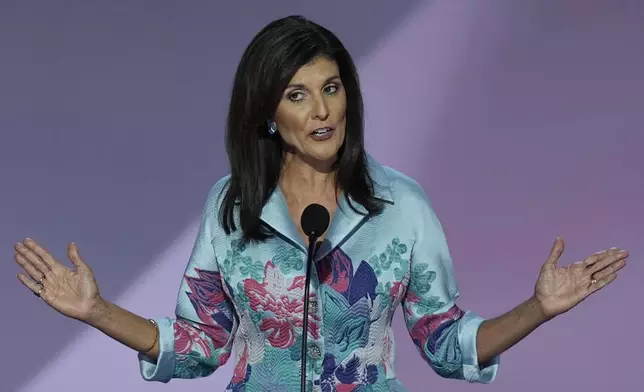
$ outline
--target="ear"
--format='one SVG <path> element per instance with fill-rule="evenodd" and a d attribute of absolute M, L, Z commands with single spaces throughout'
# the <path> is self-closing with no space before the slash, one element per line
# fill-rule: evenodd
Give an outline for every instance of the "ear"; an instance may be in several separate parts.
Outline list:
<path fill-rule="evenodd" d="M 275 122 L 271 120 L 270 119 L 267 123 L 268 129 L 268 133 L 271 135 L 275 134 L 277 131 L 277 126 Z"/>

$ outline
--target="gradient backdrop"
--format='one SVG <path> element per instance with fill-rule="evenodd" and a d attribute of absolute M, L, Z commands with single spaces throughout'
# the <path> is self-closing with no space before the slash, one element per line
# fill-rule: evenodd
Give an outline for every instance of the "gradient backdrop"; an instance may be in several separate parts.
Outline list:
<path fill-rule="evenodd" d="M 228 382 L 233 361 L 207 379 L 160 384 L 141 381 L 135 354 L 101 334 L 52 312 L 17 281 L 12 245 L 27 235 L 40 241 L 63 260 L 66 243 L 76 240 L 87 262 L 93 266 L 104 296 L 143 316 L 172 315 L 177 288 L 195 236 L 196 222 L 210 185 L 228 171 L 222 140 L 228 96 L 237 60 L 252 37 L 268 20 L 294 13 L 306 15 L 335 31 L 354 55 L 360 69 L 366 99 L 368 148 L 378 159 L 416 178 L 429 194 L 447 232 L 462 293 L 460 305 L 492 318 L 531 296 L 534 281 L 556 235 L 567 239 L 565 262 L 575 261 L 604 248 L 616 246 L 631 250 L 631 262 L 616 282 L 571 312 L 547 324 L 503 356 L 498 380 L 490 387 L 439 379 L 419 357 L 397 312 L 397 373 L 411 391 L 586 391 L 642 392 L 643 311 L 644 165 L 644 1 L 465 0 L 454 1 L 234 1 L 55 1 L 1 0 L 0 5 L 0 287 L 2 357 L 0 390 L 9 392 L 94 391 L 221 391 Z"/>

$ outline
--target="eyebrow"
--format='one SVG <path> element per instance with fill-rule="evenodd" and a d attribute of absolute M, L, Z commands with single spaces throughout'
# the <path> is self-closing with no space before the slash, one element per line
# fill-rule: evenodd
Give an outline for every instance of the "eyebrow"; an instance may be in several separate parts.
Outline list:
<path fill-rule="evenodd" d="M 306 86 L 303 84 L 290 84 L 285 88 L 289 89 L 293 88 L 298 89 L 306 89 Z M 335 75 L 328 78 L 324 81 L 323 85 L 325 85 L 334 80 L 339 79 L 340 79 L 340 76 L 336 75 Z"/>

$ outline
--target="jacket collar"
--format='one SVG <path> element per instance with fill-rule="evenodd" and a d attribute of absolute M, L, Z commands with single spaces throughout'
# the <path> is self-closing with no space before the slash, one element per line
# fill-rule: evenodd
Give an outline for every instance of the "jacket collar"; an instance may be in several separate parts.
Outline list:
<path fill-rule="evenodd" d="M 349 197 L 352 206 L 349 206 L 345 197 L 342 193 L 339 198 L 339 203 L 331 222 L 324 241 L 316 254 L 316 260 L 322 257 L 345 241 L 368 219 L 366 209 Z M 273 192 L 262 210 L 261 220 L 279 236 L 291 243 L 306 254 L 307 250 L 306 243 L 299 233 L 296 225 L 291 218 L 288 209 L 284 195 L 278 186 Z M 367 169 L 373 183 L 375 197 L 390 204 L 394 202 L 388 177 L 385 168 L 372 157 L 367 154 Z"/>

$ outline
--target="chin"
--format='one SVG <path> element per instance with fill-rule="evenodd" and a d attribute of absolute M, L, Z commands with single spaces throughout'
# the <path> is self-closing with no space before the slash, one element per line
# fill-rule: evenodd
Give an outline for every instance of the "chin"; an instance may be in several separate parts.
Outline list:
<path fill-rule="evenodd" d="M 311 154 L 311 158 L 312 158 L 317 161 L 324 162 L 334 162 L 337 158 L 337 150 L 333 150 L 335 151 L 328 151 L 317 153 Z"/>
<path fill-rule="evenodd" d="M 337 160 L 338 148 L 327 148 L 323 149 L 308 150 L 307 155 L 310 160 L 326 165 L 332 165 Z"/>

